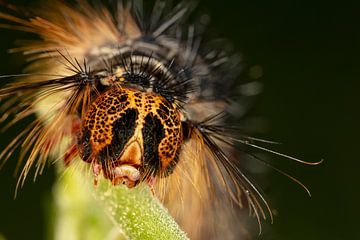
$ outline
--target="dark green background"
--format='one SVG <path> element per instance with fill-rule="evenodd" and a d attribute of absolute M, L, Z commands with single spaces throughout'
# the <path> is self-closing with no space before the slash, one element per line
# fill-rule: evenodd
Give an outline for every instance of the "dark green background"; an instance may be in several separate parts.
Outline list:
<path fill-rule="evenodd" d="M 313 198 L 308 198 L 304 192 L 285 178 L 270 172 L 266 177 L 265 191 L 272 206 L 278 212 L 273 225 L 267 225 L 264 233 L 258 239 L 307 240 L 357 239 L 360 224 L 359 157 L 359 115 L 360 49 L 360 22 L 358 17 L 360 4 L 339 2 L 332 4 L 328 1 L 286 1 L 201 1 L 200 8 L 210 13 L 211 17 L 210 31 L 215 30 L 218 35 L 229 39 L 244 57 L 247 66 L 260 65 L 264 73 L 261 79 L 264 88 L 249 116 L 262 118 L 263 137 L 284 142 L 281 151 L 295 155 L 307 160 L 318 160 L 324 157 L 325 161 L 320 167 L 308 167 L 289 163 L 286 159 L 272 158 L 274 163 L 301 179 L 312 190 Z M 45 206 L 50 194 L 53 175 L 51 168 L 34 183 L 28 181 L 15 201 L 13 197 L 16 180 L 12 175 L 15 163 L 13 158 L 0 173 L 0 231 L 9 239 L 44 239 L 46 222 L 45 217 Z M 21 34 L 1 30 L 0 35 L 0 74 L 19 73 L 22 66 L 17 64 L 17 57 L 8 55 L 6 51 Z M 14 136 L 15 132 L 1 135 L 0 143 L 2 148 Z"/>

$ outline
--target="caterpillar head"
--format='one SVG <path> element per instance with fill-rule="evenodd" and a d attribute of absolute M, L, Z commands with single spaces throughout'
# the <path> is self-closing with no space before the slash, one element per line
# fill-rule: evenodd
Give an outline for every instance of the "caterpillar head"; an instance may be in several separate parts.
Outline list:
<path fill-rule="evenodd" d="M 81 133 L 78 140 L 78 147 L 81 157 L 84 161 L 92 163 L 101 167 L 104 172 L 104 176 L 109 179 L 115 184 L 124 183 L 130 188 L 150 176 L 161 175 L 168 175 L 172 170 L 176 164 L 181 144 L 183 140 L 182 127 L 180 119 L 180 112 L 167 100 L 162 96 L 149 92 L 144 92 L 138 89 L 134 88 L 115 87 L 110 89 L 99 96 L 93 103 L 82 120 Z"/>

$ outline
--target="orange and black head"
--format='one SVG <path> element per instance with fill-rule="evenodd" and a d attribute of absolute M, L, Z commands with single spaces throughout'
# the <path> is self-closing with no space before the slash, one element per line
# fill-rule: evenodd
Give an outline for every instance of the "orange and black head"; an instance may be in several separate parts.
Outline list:
<path fill-rule="evenodd" d="M 115 64 L 112 71 L 89 73 L 96 76 L 92 84 L 97 93 L 92 96 L 88 107 L 78 112 L 78 116 L 81 121 L 77 136 L 77 148 L 80 156 L 84 161 L 88 162 L 101 169 L 105 177 L 109 179 L 115 184 L 123 183 L 130 187 L 134 186 L 138 183 L 149 178 L 158 176 L 163 177 L 169 175 L 173 170 L 178 160 L 181 147 L 184 141 L 184 114 L 179 100 L 184 100 L 191 89 L 191 86 L 186 78 L 180 79 L 168 69 L 155 58 L 139 56 L 131 54 L 128 58 L 124 57 L 122 62 L 131 62 L 131 67 L 127 68 L 126 64 Z M 173 94 L 180 90 L 182 94 Z"/>
<path fill-rule="evenodd" d="M 118 82 L 109 86 L 95 97 L 91 105 L 82 118 L 78 143 L 78 149 L 81 158 L 85 161 L 101 167 L 105 177 L 109 179 L 115 184 L 123 183 L 130 187 L 134 186 L 139 182 L 151 177 L 169 175 L 173 170 L 178 160 L 179 153 L 183 140 L 182 114 L 178 105 L 163 95 L 164 91 L 159 89 L 159 83 L 147 80 L 145 75 L 140 76 L 135 73 L 125 73 L 121 70 L 123 74 L 117 78 L 113 76 L 110 78 Z"/>

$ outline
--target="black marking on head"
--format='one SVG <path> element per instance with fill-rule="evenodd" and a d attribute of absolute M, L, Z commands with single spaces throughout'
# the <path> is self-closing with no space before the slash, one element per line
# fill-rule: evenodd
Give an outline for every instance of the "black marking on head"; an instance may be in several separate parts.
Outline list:
<path fill-rule="evenodd" d="M 123 151 L 126 144 L 134 134 L 136 127 L 136 121 L 138 117 L 138 111 L 135 109 L 128 109 L 123 113 L 121 118 L 117 119 L 113 124 L 112 133 L 112 140 L 111 144 L 105 147 L 99 154 L 100 161 L 104 164 L 108 164 L 107 162 L 113 162 L 117 160 L 120 156 Z"/>
<path fill-rule="evenodd" d="M 156 175 L 159 170 L 160 170 L 161 166 L 161 161 L 160 163 L 158 148 L 161 141 L 165 136 L 165 131 L 161 122 L 157 117 L 150 113 L 145 118 L 144 125 L 142 131 L 143 138 L 144 142 L 144 169 L 146 173 L 149 172 L 149 174 Z"/>
<path fill-rule="evenodd" d="M 165 120 L 166 119 L 167 119 L 169 115 L 166 115 L 166 112 L 163 111 L 159 109 L 156 110 L 156 111 L 160 118 Z"/>
<path fill-rule="evenodd" d="M 128 97 L 128 94 L 122 94 L 120 98 L 118 99 L 121 103 L 127 101 Z"/>
<path fill-rule="evenodd" d="M 165 115 L 169 116 L 170 114 L 169 109 L 172 109 L 172 106 L 168 104 L 163 104 L 167 102 L 167 101 L 162 102 L 164 103 L 160 103 L 159 109 L 163 111 L 165 114 Z"/>

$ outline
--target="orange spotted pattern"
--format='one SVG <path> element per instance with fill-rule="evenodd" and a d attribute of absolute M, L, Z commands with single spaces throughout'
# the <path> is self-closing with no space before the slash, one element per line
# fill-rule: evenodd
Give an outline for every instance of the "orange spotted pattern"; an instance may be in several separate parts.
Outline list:
<path fill-rule="evenodd" d="M 91 147 L 92 155 L 96 162 L 97 154 L 109 145 L 110 145 L 113 139 L 113 123 L 125 115 L 126 110 L 135 108 L 138 112 L 134 134 L 136 138 L 141 144 L 142 152 L 144 152 L 143 139 L 141 131 L 145 123 L 144 119 L 150 115 L 159 119 L 164 129 L 165 135 L 158 147 L 158 155 L 160 162 L 161 169 L 166 170 L 176 158 L 183 140 L 180 116 L 179 112 L 174 105 L 170 103 L 163 97 L 153 93 L 140 91 L 134 88 L 124 87 L 115 87 L 101 94 L 92 104 L 83 121 L 83 126 L 89 130 L 90 134 L 89 143 Z"/>

